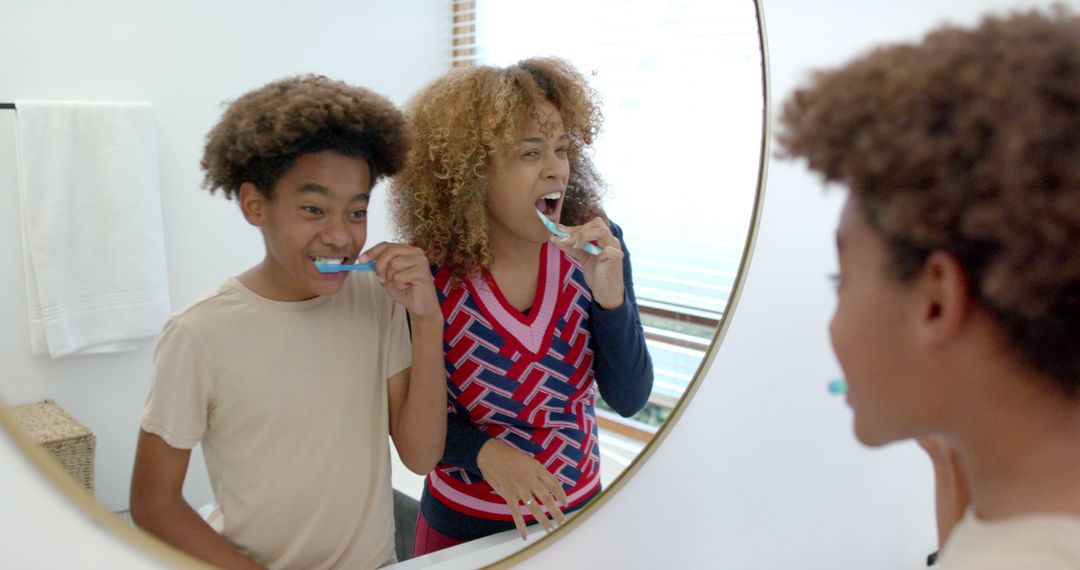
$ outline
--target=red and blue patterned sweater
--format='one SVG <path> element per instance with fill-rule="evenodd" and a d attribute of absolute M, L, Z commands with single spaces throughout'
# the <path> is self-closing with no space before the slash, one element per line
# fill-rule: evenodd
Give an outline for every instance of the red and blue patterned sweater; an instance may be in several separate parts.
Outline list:
<path fill-rule="evenodd" d="M 623 415 L 632 415 L 646 403 L 652 384 L 652 369 L 633 294 L 628 254 L 624 255 L 625 302 L 621 308 L 607 312 L 594 303 L 578 262 L 549 243 L 542 251 L 537 291 L 533 306 L 524 315 L 506 301 L 489 275 L 454 284 L 448 271 L 435 269 L 435 282 L 445 318 L 444 346 L 450 406 L 446 451 L 443 460 L 427 478 L 420 507 L 428 524 L 437 532 L 466 541 L 514 527 L 508 506 L 481 476 L 475 462 L 480 448 L 492 436 L 534 457 L 562 483 L 569 500 L 568 513 L 581 507 L 600 490 L 598 441 L 594 406 L 596 385 L 609 403 Z M 613 231 L 621 240 L 621 231 L 613 225 Z M 527 522 L 533 522 L 532 516 L 523 510 Z"/>

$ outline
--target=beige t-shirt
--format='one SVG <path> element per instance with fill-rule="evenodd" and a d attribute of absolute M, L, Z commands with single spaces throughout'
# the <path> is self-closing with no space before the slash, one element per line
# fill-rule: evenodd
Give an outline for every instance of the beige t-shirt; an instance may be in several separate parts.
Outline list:
<path fill-rule="evenodd" d="M 371 274 L 351 274 L 339 293 L 302 302 L 277 302 L 262 298 L 231 277 L 216 291 L 173 315 L 165 326 L 155 353 L 154 381 L 143 414 L 142 429 L 161 436 L 172 447 L 188 449 L 201 442 L 213 491 L 224 519 L 223 536 L 247 556 L 271 568 L 320 569 L 369 569 L 395 561 L 388 433 L 387 379 L 410 366 L 411 350 L 404 309 L 392 301 Z"/>
<path fill-rule="evenodd" d="M 996 521 L 979 520 L 970 510 L 952 532 L 934 568 L 945 570 L 1019 570 L 1024 569 L 1053 570 L 1080 569 L 1080 518 L 1068 516 L 1046 514 L 1022 516 Z"/>

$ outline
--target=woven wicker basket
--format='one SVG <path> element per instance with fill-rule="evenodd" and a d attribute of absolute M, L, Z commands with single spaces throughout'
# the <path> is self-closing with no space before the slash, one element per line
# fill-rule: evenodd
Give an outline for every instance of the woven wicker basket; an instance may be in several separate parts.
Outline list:
<path fill-rule="evenodd" d="M 90 430 L 78 422 L 52 400 L 45 400 L 41 402 L 14 407 L 12 411 L 15 419 L 32 438 L 45 448 L 76 481 L 93 495 L 94 489 L 94 463 L 96 439 Z"/>

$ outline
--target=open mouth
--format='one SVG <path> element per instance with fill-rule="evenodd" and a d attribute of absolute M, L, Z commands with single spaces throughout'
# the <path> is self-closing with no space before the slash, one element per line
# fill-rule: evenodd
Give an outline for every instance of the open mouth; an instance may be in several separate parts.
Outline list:
<path fill-rule="evenodd" d="M 548 217 L 552 217 L 558 212 L 560 202 L 563 196 L 563 192 L 559 191 L 555 191 L 543 196 L 535 202 L 536 209 Z"/>

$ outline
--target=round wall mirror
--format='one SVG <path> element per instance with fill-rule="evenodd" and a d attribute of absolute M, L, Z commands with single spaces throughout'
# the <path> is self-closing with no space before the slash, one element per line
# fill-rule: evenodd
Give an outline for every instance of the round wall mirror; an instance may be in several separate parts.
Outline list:
<path fill-rule="evenodd" d="M 609 185 L 604 209 L 623 228 L 634 265 L 634 282 L 655 373 L 654 391 L 645 409 L 629 420 L 599 406 L 602 483 L 611 493 L 663 437 L 715 345 L 748 252 L 764 162 L 766 80 L 759 7 L 753 0 L 625 2 L 554 1 L 540 10 L 520 2 L 425 0 L 393 3 L 322 0 L 302 6 L 278 1 L 249 10 L 199 1 L 174 6 L 123 0 L 95 6 L 19 1 L 0 25 L 0 48 L 7 72 L 0 86 L 0 104 L 19 100 L 144 101 L 153 105 L 168 290 L 175 311 L 262 258 L 262 241 L 231 203 L 200 190 L 199 160 L 205 135 L 221 114 L 220 103 L 286 74 L 315 72 L 369 87 L 402 104 L 419 88 L 454 65 L 505 64 L 534 55 L 558 55 L 585 73 L 602 98 L 605 123 L 592 157 Z M 116 549 L 143 549 L 132 560 L 160 559 L 171 566 L 191 561 L 134 530 L 126 514 L 136 438 L 153 365 L 153 338 L 130 351 L 53 357 L 32 354 L 28 320 L 28 292 L 36 286 L 25 267 L 23 212 L 37 207 L 31 195 L 3 214 L 0 260 L 12 269 L 0 277 L 3 355 L 8 371 L 0 380 L 0 420 L 5 484 L 27 489 L 26 497 L 43 497 L 42 481 L 56 486 L 69 508 L 53 505 L 39 512 L 96 521 L 85 529 L 69 522 L 56 526 L 71 534 L 108 530 L 119 542 Z M 89 481 L 77 482 L 32 435 L 26 419 L 46 399 L 94 439 Z M 525 544 L 511 536 L 496 536 L 431 555 L 431 560 L 402 560 L 401 568 L 454 563 L 455 557 L 493 561 L 545 539 L 536 531 Z M 13 193 L 19 185 L 17 108 L 0 108 L 0 179 Z M 183 492 L 195 508 L 214 503 L 201 453 L 195 448 Z M 382 183 L 375 189 L 368 243 L 391 238 Z M 393 485 L 406 497 L 418 498 L 423 482 L 397 463 Z M 23 525 L 22 520 L 0 520 L 0 530 Z M 24 518 L 35 507 L 0 515 Z M 93 214 L 82 219 L 93 232 Z"/>

